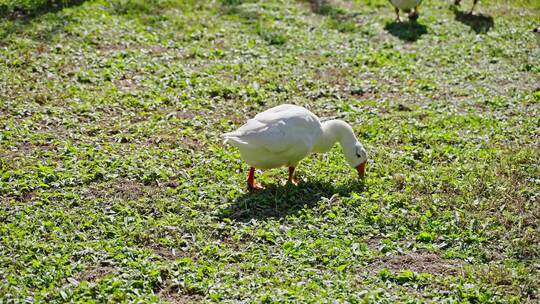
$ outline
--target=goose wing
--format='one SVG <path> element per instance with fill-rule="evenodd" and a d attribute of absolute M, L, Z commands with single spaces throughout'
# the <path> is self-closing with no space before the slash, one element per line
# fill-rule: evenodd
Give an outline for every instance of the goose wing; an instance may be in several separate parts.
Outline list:
<path fill-rule="evenodd" d="M 229 140 L 239 145 L 261 148 L 273 153 L 279 153 L 293 149 L 299 145 L 305 145 L 310 149 L 314 142 L 318 132 L 322 132 L 320 128 L 320 124 L 316 116 L 307 110 L 301 107 L 290 105 L 283 105 L 268 110 L 259 114 L 235 131 L 223 135 L 226 141 Z"/>

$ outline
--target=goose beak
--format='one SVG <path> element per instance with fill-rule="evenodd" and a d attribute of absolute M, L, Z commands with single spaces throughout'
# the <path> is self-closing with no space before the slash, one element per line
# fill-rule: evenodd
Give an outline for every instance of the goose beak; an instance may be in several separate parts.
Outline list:
<path fill-rule="evenodd" d="M 360 178 L 364 178 L 365 174 L 365 170 L 366 162 L 364 162 L 362 163 L 356 167 L 357 171 L 358 171 L 359 175 Z"/>

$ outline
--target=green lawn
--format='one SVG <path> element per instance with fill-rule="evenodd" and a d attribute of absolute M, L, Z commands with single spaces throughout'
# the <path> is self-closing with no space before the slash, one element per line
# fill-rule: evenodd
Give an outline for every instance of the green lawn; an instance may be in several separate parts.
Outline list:
<path fill-rule="evenodd" d="M 539 303 L 540 291 L 540 51 L 530 30 L 540 24 L 540 1 L 480 0 L 475 17 L 466 15 L 473 1 L 466 0 L 456 9 L 445 0 L 424 0 L 417 24 L 394 24 L 395 13 L 387 0 L 333 0 L 315 11 L 307 0 L 242 1 L 120 0 L 105 1 L 39 0 L 0 0 L 0 303 L 33 302 L 228 302 L 497 303 Z M 283 103 L 304 105 L 322 118 L 340 118 L 350 123 L 370 154 L 365 181 L 360 182 L 337 146 L 329 153 L 306 158 L 297 169 L 299 186 L 284 186 L 286 167 L 257 174 L 267 190 L 248 194 L 245 179 L 248 168 L 234 147 L 223 146 L 220 134 L 233 130 L 261 110 Z"/>

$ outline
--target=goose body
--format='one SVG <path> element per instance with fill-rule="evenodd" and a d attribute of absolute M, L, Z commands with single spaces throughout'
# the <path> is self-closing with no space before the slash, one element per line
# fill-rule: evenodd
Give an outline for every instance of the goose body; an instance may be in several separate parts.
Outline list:
<path fill-rule="evenodd" d="M 392 5 L 394 6 L 396 14 L 396 19 L 398 22 L 402 22 L 401 21 L 399 14 L 400 9 L 401 10 L 408 13 L 409 19 L 413 20 L 413 21 L 417 19 L 419 15 L 418 10 L 418 6 L 421 4 L 422 0 L 389 0 Z"/>
<path fill-rule="evenodd" d="M 335 142 L 339 141 L 343 147 L 344 153 L 350 165 L 354 167 L 363 166 L 358 172 L 363 175 L 367 154 L 362 146 L 358 141 L 351 128 L 347 123 L 339 120 L 332 120 L 322 123 L 316 115 L 303 107 L 289 104 L 283 104 L 269 109 L 248 120 L 245 124 L 235 131 L 221 135 L 227 144 L 228 142 L 239 149 L 241 156 L 251 168 L 250 171 L 251 181 L 248 175 L 248 186 L 252 189 L 259 188 L 254 182 L 254 168 L 267 169 L 285 166 L 289 166 L 289 181 L 293 182 L 292 176 L 294 169 L 301 160 L 313 152 L 325 152 L 331 149 Z"/>
<path fill-rule="evenodd" d="M 474 14 L 474 9 L 477 4 L 478 0 L 473 0 L 473 3 L 469 13 L 470 15 Z M 461 0 L 456 0 L 454 1 L 454 5 L 460 6 L 459 5 L 461 4 Z"/>
<path fill-rule="evenodd" d="M 414 9 L 418 6 L 419 6 L 422 1 L 423 0 L 390 0 L 390 1 L 394 7 L 404 11 L 407 12 L 408 12 L 413 9 Z"/>

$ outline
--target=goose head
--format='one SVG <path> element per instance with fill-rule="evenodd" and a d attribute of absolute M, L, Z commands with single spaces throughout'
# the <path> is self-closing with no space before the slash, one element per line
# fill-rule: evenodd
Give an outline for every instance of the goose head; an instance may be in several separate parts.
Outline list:
<path fill-rule="evenodd" d="M 363 178 L 365 174 L 365 169 L 368 156 L 364 146 L 360 143 L 355 135 L 351 126 L 345 122 L 340 120 L 330 120 L 323 123 L 322 124 L 323 133 L 315 146 L 315 152 L 325 152 L 331 149 L 331 148 L 337 141 L 341 144 L 344 155 L 349 165 L 357 170 L 360 177 Z"/>
<path fill-rule="evenodd" d="M 357 172 L 362 179 L 365 175 L 365 169 L 367 161 L 368 156 L 366 150 L 360 142 L 356 140 L 355 144 L 343 145 L 343 152 L 347 161 L 351 167 L 356 168 Z"/>

